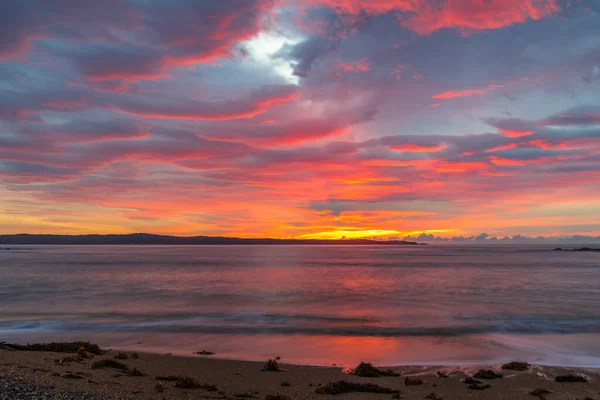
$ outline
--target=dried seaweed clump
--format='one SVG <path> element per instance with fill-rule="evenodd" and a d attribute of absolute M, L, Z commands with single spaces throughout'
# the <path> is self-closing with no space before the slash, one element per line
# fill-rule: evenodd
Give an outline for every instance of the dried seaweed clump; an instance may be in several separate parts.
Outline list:
<path fill-rule="evenodd" d="M 543 388 L 537 388 L 528 394 L 537 397 L 538 397 L 543 400 L 547 394 L 550 394 L 551 392 Z"/>
<path fill-rule="evenodd" d="M 265 371 L 280 372 L 281 370 L 276 360 L 269 359 L 268 361 L 262 369 L 262 371 Z"/>
<path fill-rule="evenodd" d="M 557 382 L 579 382 L 586 383 L 588 382 L 587 378 L 581 375 L 569 374 L 565 375 L 560 375 L 555 378 L 556 383 Z"/>
<path fill-rule="evenodd" d="M 320 387 L 316 389 L 316 393 L 321 394 L 337 395 L 338 394 L 353 392 L 387 393 L 388 394 L 398 393 L 399 391 L 393 389 L 382 387 L 373 383 L 362 383 L 343 381 L 338 381 L 336 382 L 331 382 L 324 386 Z"/>
<path fill-rule="evenodd" d="M 62 342 L 40 343 L 36 343 L 24 345 L 12 344 L 5 344 L 5 346 L 18 350 L 25 351 L 39 351 L 52 352 L 73 353 L 77 353 L 82 347 L 89 353 L 97 355 L 102 355 L 102 352 L 98 345 L 88 342 L 76 341 L 74 342 Z"/>
<path fill-rule="evenodd" d="M 423 384 L 423 380 L 419 378 L 413 377 L 406 377 L 405 380 L 405 385 L 408 386 L 412 386 L 421 385 Z"/>
<path fill-rule="evenodd" d="M 130 369 L 129 368 L 126 364 L 120 362 L 113 359 L 103 359 L 97 361 L 92 364 L 91 368 L 94 369 L 101 369 L 108 368 L 117 369 L 126 372 Z"/>
<path fill-rule="evenodd" d="M 399 376 L 399 374 L 389 369 L 383 370 L 375 367 L 370 363 L 361 362 L 359 365 L 350 372 L 353 375 L 364 377 L 370 377 L 391 376 Z"/>
<path fill-rule="evenodd" d="M 478 372 L 473 375 L 474 378 L 481 379 L 490 379 L 503 378 L 502 374 L 496 372 L 492 370 L 486 369 L 480 369 Z"/>
<path fill-rule="evenodd" d="M 524 371 L 528 370 L 529 366 L 530 365 L 526 362 L 522 362 L 515 361 L 502 365 L 502 367 L 501 368 L 505 370 Z"/>

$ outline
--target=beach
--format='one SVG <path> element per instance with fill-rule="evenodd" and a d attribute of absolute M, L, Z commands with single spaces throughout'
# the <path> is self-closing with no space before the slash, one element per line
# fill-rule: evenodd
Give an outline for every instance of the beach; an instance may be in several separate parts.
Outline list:
<path fill-rule="evenodd" d="M 75 354 L 41 351 L 23 351 L 4 348 L 0 350 L 0 399 L 165 399 L 239 399 L 246 398 L 269 399 L 387 399 L 391 398 L 443 400 L 468 399 L 600 399 L 600 369 L 555 367 L 530 365 L 525 371 L 503 370 L 500 365 L 454 366 L 407 366 L 389 367 L 397 376 L 363 377 L 352 375 L 341 367 L 331 366 L 314 366 L 287 364 L 283 358 L 278 363 L 279 371 L 263 371 L 266 362 L 227 360 L 192 354 L 188 357 L 147 353 L 135 353 L 118 350 L 103 350 L 102 355 L 87 354 L 91 358 L 78 358 Z M 327 392 L 333 386 L 327 384 L 341 381 L 363 384 L 373 383 L 384 389 L 390 389 L 388 393 L 370 393 L 352 392 L 334 395 Z M 501 374 L 502 378 L 478 379 L 481 383 L 474 388 L 463 382 L 467 377 L 475 375 L 481 369 L 490 369 Z M 30 397 L 6 397 L 7 388 L 17 384 L 30 389 Z M 113 360 L 126 366 L 126 370 L 111 367 L 94 369 L 93 364 L 103 360 Z M 589 382 L 556 382 L 555 377 L 568 374 L 585 377 Z M 415 378 L 422 384 L 406 385 L 406 377 Z M 176 386 L 195 386 L 188 389 Z M 70 395 L 75 397 L 60 397 Z"/>

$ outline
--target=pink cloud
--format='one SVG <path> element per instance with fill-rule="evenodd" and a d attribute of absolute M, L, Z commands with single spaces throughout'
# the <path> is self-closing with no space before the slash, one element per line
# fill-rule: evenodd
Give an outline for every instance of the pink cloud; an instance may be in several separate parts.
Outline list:
<path fill-rule="evenodd" d="M 366 57 L 354 62 L 345 63 L 347 62 L 342 62 L 340 63 L 340 67 L 343 71 L 348 72 L 365 72 L 370 70 L 370 65 L 369 61 Z"/>
<path fill-rule="evenodd" d="M 452 28 L 457 29 L 466 34 L 472 31 L 496 29 L 532 20 L 540 20 L 559 12 L 560 8 L 556 0 L 528 0 L 518 1 L 496 0 L 442 0 L 433 2 L 426 0 L 388 0 L 364 2 L 359 2 L 352 0 L 302 0 L 306 6 L 314 6 L 325 5 L 342 14 L 351 14 L 358 15 L 362 12 L 369 14 L 382 14 L 390 12 L 399 12 L 398 17 L 402 25 L 420 34 L 430 34 L 435 31 L 446 28 Z"/>

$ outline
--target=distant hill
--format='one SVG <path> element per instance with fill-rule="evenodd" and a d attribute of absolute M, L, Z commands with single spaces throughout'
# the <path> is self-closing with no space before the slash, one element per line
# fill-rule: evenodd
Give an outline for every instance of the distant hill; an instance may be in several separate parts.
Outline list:
<path fill-rule="evenodd" d="M 0 235 L 0 246 L 13 245 L 241 245 L 339 245 L 421 245 L 421 243 L 395 240 L 391 241 L 383 241 L 364 239 L 324 240 L 294 239 L 246 238 L 201 236 L 187 237 L 167 236 L 142 233 L 119 235 L 51 235 L 29 234 Z"/>

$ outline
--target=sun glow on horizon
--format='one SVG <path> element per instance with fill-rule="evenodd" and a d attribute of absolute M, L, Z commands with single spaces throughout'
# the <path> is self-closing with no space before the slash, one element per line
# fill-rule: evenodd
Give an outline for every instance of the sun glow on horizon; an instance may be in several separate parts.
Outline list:
<path fill-rule="evenodd" d="M 427 234 L 440 233 L 446 233 L 455 232 L 455 229 L 448 229 L 444 230 L 440 229 L 436 230 L 425 230 L 409 232 L 405 231 L 372 229 L 358 230 L 341 229 L 339 230 L 300 235 L 295 238 L 300 239 L 313 239 L 330 240 L 351 239 L 374 238 L 388 238 L 392 237 L 399 238 L 415 235 L 419 235 L 423 233 Z"/>

